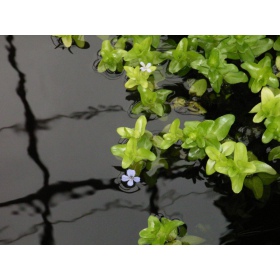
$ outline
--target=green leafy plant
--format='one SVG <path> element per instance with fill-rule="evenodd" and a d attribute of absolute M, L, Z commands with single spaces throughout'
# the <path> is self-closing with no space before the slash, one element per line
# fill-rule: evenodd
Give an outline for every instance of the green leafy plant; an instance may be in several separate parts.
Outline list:
<path fill-rule="evenodd" d="M 234 115 L 229 114 L 220 117 L 215 120 L 206 120 L 202 122 L 194 121 L 188 121 L 184 123 L 185 128 L 183 129 L 184 139 L 182 146 L 185 149 L 190 149 L 188 157 L 191 160 L 201 159 L 205 157 L 205 148 L 208 146 L 213 146 L 219 149 L 220 147 L 220 142 L 227 136 L 230 129 L 235 120 Z"/>
<path fill-rule="evenodd" d="M 129 80 L 125 83 L 125 87 L 128 89 L 131 89 L 139 85 L 141 85 L 142 88 L 150 88 L 152 91 L 154 87 L 153 85 L 148 79 L 150 76 L 152 72 L 156 70 L 156 68 L 155 66 L 151 66 L 148 68 L 152 71 L 144 71 L 140 69 L 140 66 L 136 66 L 135 68 L 128 66 L 124 66 L 124 68 L 126 72 L 126 74 L 129 78 Z"/>
<path fill-rule="evenodd" d="M 141 113 L 143 111 L 153 113 L 159 116 L 163 116 L 163 115 L 165 111 L 165 104 L 167 96 L 172 92 L 171 90 L 161 89 L 154 91 L 152 91 L 147 88 L 143 88 L 142 86 L 138 86 L 138 92 L 140 93 L 141 101 L 133 106 L 132 111 L 132 113 L 137 114 Z"/>
<path fill-rule="evenodd" d="M 66 48 L 70 48 L 72 46 L 73 42 L 80 48 L 84 48 L 85 44 L 85 42 L 84 35 L 55 35 L 55 37 L 61 38 L 62 42 Z"/>
<path fill-rule="evenodd" d="M 251 77 L 249 83 L 249 87 L 253 93 L 256 93 L 260 91 L 262 87 L 266 86 L 267 85 L 271 87 L 275 88 L 279 87 L 279 82 L 275 74 L 273 74 L 271 66 L 271 58 L 268 56 L 266 56 L 257 63 L 247 61 L 241 64 L 241 67 L 247 71 L 250 75 Z"/>
<path fill-rule="evenodd" d="M 161 149 L 166 150 L 167 149 L 180 140 L 183 139 L 183 132 L 181 128 L 180 130 L 180 119 L 176 118 L 171 124 L 166 126 L 163 131 L 164 132 L 166 132 L 162 137 L 158 135 L 155 135 L 153 138 L 153 144 L 157 147 Z"/>
<path fill-rule="evenodd" d="M 178 72 L 185 67 L 190 65 L 192 61 L 197 60 L 202 58 L 204 57 L 200 54 L 194 51 L 188 51 L 188 40 L 187 38 L 183 38 L 178 44 L 176 49 L 168 52 L 166 52 L 167 57 L 171 60 L 169 64 L 169 68 L 168 68 L 171 73 L 176 73 Z"/>
<path fill-rule="evenodd" d="M 220 143 L 227 135 L 235 119 L 234 115 L 229 114 L 220 117 L 215 120 L 206 120 L 202 122 L 198 121 L 187 121 L 184 123 L 184 127 L 183 131 L 180 127 L 180 119 L 175 119 L 171 125 L 166 126 L 163 132 L 165 132 L 162 136 L 158 135 L 153 137 L 153 142 L 156 147 L 163 149 L 167 149 L 174 144 L 180 140 L 182 142 L 181 147 L 185 149 L 189 149 L 188 157 L 190 161 L 191 160 L 202 159 L 206 156 L 205 151 L 206 146 L 213 146 L 219 149 Z"/>
<path fill-rule="evenodd" d="M 100 53 L 102 57 L 101 61 L 99 63 L 97 68 L 98 72 L 104 72 L 107 70 L 109 70 L 113 72 L 118 71 L 118 72 L 122 72 L 123 68 L 123 57 L 126 53 L 126 51 L 120 48 L 114 47 L 112 45 L 110 41 L 105 39 L 102 43 L 102 45 Z"/>
<path fill-rule="evenodd" d="M 206 173 L 210 175 L 216 172 L 226 175 L 230 178 L 233 192 L 238 193 L 242 190 L 245 178 L 250 175 L 257 173 L 267 173 L 272 175 L 276 175 L 276 171 L 272 167 L 265 163 L 257 160 L 248 161 L 247 147 L 241 142 L 236 143 L 232 141 L 228 143 L 227 142 L 222 145 L 220 151 L 216 147 L 210 146 L 206 147 L 205 151 L 209 158 L 206 169 Z"/>
<path fill-rule="evenodd" d="M 141 162 L 146 160 L 153 161 L 156 159 L 156 155 L 152 152 L 150 150 L 152 146 L 151 137 L 152 139 L 152 134 L 148 131 L 145 130 L 147 122 L 145 116 L 140 116 L 137 120 L 134 129 L 123 127 L 118 128 L 117 131 L 120 136 L 128 140 L 126 144 L 118 144 L 111 147 L 112 154 L 118 157 L 122 158 L 122 168 L 126 169 L 130 167 L 135 170 L 139 169 L 132 165 L 137 163 L 141 164 Z"/>
<path fill-rule="evenodd" d="M 146 63 L 144 64 L 150 63 L 154 65 L 161 63 L 165 59 L 162 53 L 160 52 L 151 50 L 152 43 L 155 46 L 157 46 L 159 42 L 158 41 L 159 37 L 149 36 L 142 37 L 136 36 L 132 36 L 133 42 L 133 47 L 125 54 L 124 59 L 126 63 L 126 66 L 135 67 L 140 64 L 140 62 Z"/>
<path fill-rule="evenodd" d="M 139 237 L 138 244 L 141 245 L 183 245 L 200 244 L 204 242 L 204 239 L 194 236 L 188 235 L 185 230 L 183 238 L 178 233 L 178 227 L 183 226 L 184 222 L 177 220 L 170 220 L 164 217 L 160 219 L 153 215 L 150 215 L 148 219 L 148 228 L 143 229 L 139 233 L 140 239 Z"/>
<path fill-rule="evenodd" d="M 264 87 L 261 92 L 261 102 L 254 106 L 249 113 L 256 113 L 253 119 L 253 122 L 258 123 L 262 122 L 265 118 L 265 123 L 266 129 L 262 136 L 262 143 L 268 143 L 274 139 L 280 142 L 280 96 L 279 92 L 274 91 L 268 87 Z M 275 96 L 274 92 L 277 94 Z"/>
<path fill-rule="evenodd" d="M 226 54 L 229 59 L 239 60 L 250 62 L 254 62 L 255 58 L 262 54 L 271 49 L 274 43 L 272 39 L 267 38 L 263 35 L 232 35 L 227 38 L 221 41 L 218 47 L 222 52 Z"/>
<path fill-rule="evenodd" d="M 209 79 L 211 85 L 213 89 L 216 93 L 220 93 L 221 86 L 224 80 L 230 84 L 243 83 L 247 82 L 248 78 L 244 72 L 239 71 L 238 67 L 233 64 L 228 64 L 225 60 L 227 55 L 222 54 L 218 48 L 213 48 L 210 53 L 209 58 L 206 59 L 202 57 L 190 63 L 190 66 L 195 69 Z"/>

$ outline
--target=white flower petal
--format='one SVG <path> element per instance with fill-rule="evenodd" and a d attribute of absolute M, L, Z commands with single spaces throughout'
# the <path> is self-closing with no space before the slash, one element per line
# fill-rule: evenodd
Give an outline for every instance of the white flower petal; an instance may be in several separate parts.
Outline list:
<path fill-rule="evenodd" d="M 149 63 L 145 66 L 148 68 L 152 66 L 151 65 L 153 64 Z"/>
<path fill-rule="evenodd" d="M 140 70 L 144 72 L 145 70 L 146 72 L 146 68 L 144 67 L 140 67 Z"/>
<path fill-rule="evenodd" d="M 134 182 L 138 183 L 139 181 L 140 183 L 140 177 L 134 177 Z"/>
<path fill-rule="evenodd" d="M 128 169 L 127 171 L 127 175 L 130 177 L 134 177 L 136 172 L 134 171 L 136 170 Z"/>
<path fill-rule="evenodd" d="M 148 68 L 146 71 L 150 73 L 151 71 L 152 73 L 152 70 Z"/>
<path fill-rule="evenodd" d="M 140 66 L 141 64 L 144 68 L 145 66 L 144 62 L 140 62 Z"/>
<path fill-rule="evenodd" d="M 130 179 L 127 184 L 127 185 L 131 187 L 131 185 L 132 187 L 134 183 L 132 179 Z"/>
<path fill-rule="evenodd" d="M 122 175 L 121 180 L 124 182 L 126 182 L 131 179 L 126 175 Z"/>

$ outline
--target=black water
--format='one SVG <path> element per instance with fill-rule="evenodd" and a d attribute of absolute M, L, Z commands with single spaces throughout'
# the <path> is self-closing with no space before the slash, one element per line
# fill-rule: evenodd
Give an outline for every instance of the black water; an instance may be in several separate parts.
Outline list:
<path fill-rule="evenodd" d="M 251 199 L 249 204 L 243 194 L 237 196 L 222 192 L 216 184 L 215 179 L 209 180 L 201 172 L 199 163 L 187 173 L 185 163 L 179 162 L 175 173 L 160 173 L 156 186 L 150 187 L 141 183 L 137 191 L 129 193 L 123 191 L 119 185 L 120 163 L 110 152 L 110 147 L 118 143 L 119 139 L 116 128 L 121 126 L 134 127 L 135 119 L 128 114 L 132 102 L 128 98 L 124 86 L 125 79 L 124 74 L 113 79 L 94 70 L 93 65 L 102 42 L 100 38 L 93 36 L 86 37 L 90 47 L 84 50 L 72 47 L 72 53 L 65 49 L 55 48 L 49 36 L 0 36 L 0 77 L 1 81 L 0 102 L 0 244 L 137 244 L 139 231 L 147 226 L 147 219 L 151 213 L 163 215 L 170 219 L 179 218 L 187 224 L 189 234 L 200 236 L 205 239 L 205 244 L 279 244 L 280 199 L 277 191 L 268 202 L 262 204 Z M 165 120 L 155 120 L 148 122 L 147 128 L 151 131 L 159 131 L 178 116 L 183 120 L 203 120 L 201 115 L 180 115 L 173 110 Z"/>

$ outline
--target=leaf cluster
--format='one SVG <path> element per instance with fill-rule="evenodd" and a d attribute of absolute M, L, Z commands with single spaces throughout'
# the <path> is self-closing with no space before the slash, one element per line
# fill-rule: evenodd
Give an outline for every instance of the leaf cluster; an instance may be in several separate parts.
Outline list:
<path fill-rule="evenodd" d="M 256 173 L 266 173 L 272 175 L 276 175 L 276 171 L 272 167 L 265 163 L 248 157 L 247 147 L 241 142 L 228 141 L 223 143 L 219 149 L 213 146 L 206 147 L 205 151 L 209 158 L 206 165 L 206 174 L 211 175 L 216 172 L 226 175 L 230 178 L 233 192 L 238 193 L 242 190 L 245 178 Z M 263 185 L 262 181 L 259 177 L 254 177 L 254 179 L 247 181 L 247 186 L 252 189 L 256 197 L 260 198 L 262 194 L 262 189 Z M 260 182 L 257 181 L 261 180 Z"/>
<path fill-rule="evenodd" d="M 164 217 L 160 219 L 154 215 L 150 215 L 148 219 L 148 227 L 140 231 L 139 234 L 140 237 L 138 241 L 138 245 L 189 245 L 200 244 L 204 242 L 204 239 L 200 238 L 200 237 L 188 235 L 186 231 L 182 234 L 178 234 L 178 227 L 183 226 L 184 222 L 177 220 L 171 220 Z"/>
<path fill-rule="evenodd" d="M 122 158 L 122 168 L 126 169 L 130 167 L 133 169 L 138 171 L 137 173 L 139 174 L 142 168 L 141 168 L 144 161 L 153 161 L 156 159 L 156 155 L 149 150 L 152 148 L 152 144 L 151 140 L 152 136 L 151 132 L 146 131 L 146 127 L 147 121 L 145 116 L 140 116 L 137 120 L 135 124 L 135 128 L 119 127 L 117 130 L 117 132 L 122 138 L 127 140 L 127 143 L 123 144 L 118 144 L 111 147 L 112 154 L 118 157 Z"/>

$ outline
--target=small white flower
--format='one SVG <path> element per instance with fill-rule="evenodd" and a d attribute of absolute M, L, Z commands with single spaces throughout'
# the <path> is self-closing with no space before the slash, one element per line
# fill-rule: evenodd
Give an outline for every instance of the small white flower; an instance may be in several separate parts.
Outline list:
<path fill-rule="evenodd" d="M 140 65 L 143 67 L 140 67 L 140 70 L 144 72 L 147 71 L 149 73 L 151 73 L 153 71 L 149 68 L 153 65 L 151 63 L 147 63 L 147 65 L 144 64 L 144 62 L 140 62 Z"/>
<path fill-rule="evenodd" d="M 121 180 L 124 182 L 128 182 L 127 185 L 131 187 L 132 185 L 133 187 L 134 182 L 140 182 L 140 177 L 136 177 L 135 174 L 136 174 L 135 170 L 129 169 L 127 171 L 127 175 L 122 175 Z"/>

